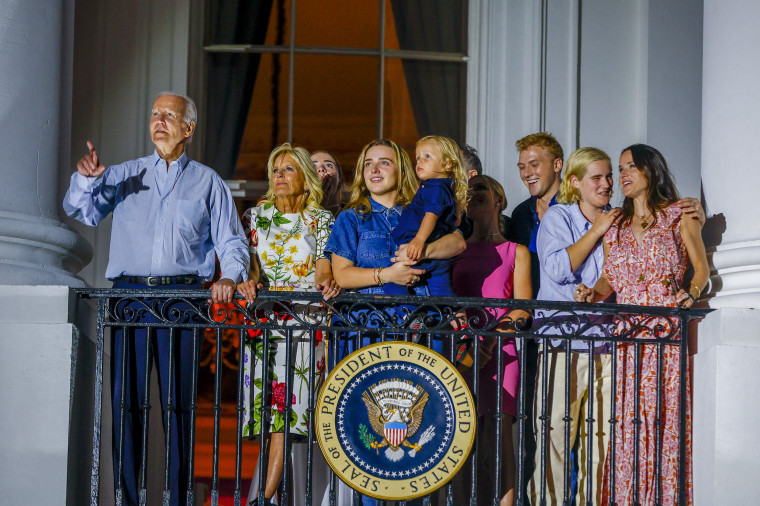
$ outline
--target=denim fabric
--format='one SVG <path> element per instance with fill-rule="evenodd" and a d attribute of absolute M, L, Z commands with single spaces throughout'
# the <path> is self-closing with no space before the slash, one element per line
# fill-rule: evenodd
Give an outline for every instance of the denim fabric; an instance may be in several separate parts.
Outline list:
<path fill-rule="evenodd" d="M 366 268 L 389 267 L 391 258 L 397 248 L 392 238 L 392 230 L 398 224 L 401 213 L 400 205 L 388 209 L 370 198 L 371 212 L 362 215 L 354 209 L 346 209 L 338 216 L 324 251 L 342 257 L 352 262 L 357 267 Z M 337 351 L 338 361 L 358 348 L 354 333 L 341 333 L 340 347 Z M 373 294 L 386 294 L 382 286 L 371 286 L 356 290 L 360 293 Z M 430 296 L 430 291 L 426 284 L 414 287 L 413 295 Z M 350 315 L 357 323 L 367 312 L 358 310 Z M 442 352 L 442 345 L 438 339 L 432 343 L 435 351 Z M 373 339 L 369 336 L 364 336 L 361 346 L 369 345 Z M 378 327 L 378 322 L 366 321 L 366 328 Z M 389 316 L 396 313 L 394 309 L 388 308 Z M 334 324 L 341 325 L 334 320 Z M 328 365 L 332 363 L 328 358 Z"/>
<path fill-rule="evenodd" d="M 392 230 L 398 225 L 401 214 L 401 207 L 397 205 L 390 209 L 370 199 L 371 211 L 361 215 L 356 209 L 347 209 L 340 213 L 337 218 L 325 248 L 326 253 L 337 255 L 350 261 L 357 267 L 366 268 L 389 267 L 391 258 L 397 248 L 392 236 Z M 360 293 L 376 293 L 361 288 Z M 381 288 L 378 293 L 384 293 Z"/>
<path fill-rule="evenodd" d="M 406 244 L 415 238 L 426 212 L 434 213 L 438 218 L 436 225 L 427 242 L 433 241 L 454 231 L 456 227 L 457 215 L 451 178 L 442 178 L 422 181 L 420 186 L 411 203 L 404 208 L 397 227 L 393 231 L 393 237 L 397 244 Z"/>

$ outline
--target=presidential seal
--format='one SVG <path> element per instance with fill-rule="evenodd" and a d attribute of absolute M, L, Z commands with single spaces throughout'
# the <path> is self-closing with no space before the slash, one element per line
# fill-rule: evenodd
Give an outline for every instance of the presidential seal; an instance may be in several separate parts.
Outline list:
<path fill-rule="evenodd" d="M 450 362 L 436 352 L 418 344 L 403 342 L 382 342 L 362 348 L 343 359 L 329 375 L 320 392 L 316 406 L 316 434 L 322 452 L 333 471 L 348 485 L 362 494 L 382 500 L 406 500 L 429 494 L 447 483 L 463 465 L 473 444 L 476 425 L 476 411 L 471 393 L 461 376 Z"/>

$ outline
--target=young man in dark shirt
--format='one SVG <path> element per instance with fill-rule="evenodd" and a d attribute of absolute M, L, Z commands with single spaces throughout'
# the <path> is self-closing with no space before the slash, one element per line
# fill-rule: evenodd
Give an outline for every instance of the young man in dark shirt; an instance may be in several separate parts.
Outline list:
<path fill-rule="evenodd" d="M 529 135 L 517 141 L 515 145 L 519 154 L 518 166 L 521 178 L 528 189 L 530 197 L 518 205 L 513 212 L 507 238 L 511 241 L 527 246 L 531 254 L 531 274 L 532 290 L 535 297 L 539 289 L 539 268 L 536 245 L 536 239 L 541 219 L 548 208 L 556 203 L 555 198 L 559 189 L 564 157 L 562 147 L 550 133 L 541 132 Z"/>
<path fill-rule="evenodd" d="M 518 205 L 514 210 L 506 239 L 528 247 L 531 257 L 531 278 L 533 298 L 537 295 L 539 288 L 540 272 L 536 244 L 537 235 L 541 219 L 550 206 L 556 203 L 555 198 L 559 190 L 564 157 L 562 148 L 554 136 L 545 132 L 538 132 L 518 140 L 515 145 L 519 154 L 518 165 L 521 178 L 530 193 L 530 197 Z M 525 448 L 525 481 L 517 486 L 525 487 L 533 473 L 536 448 L 533 408 L 535 392 L 538 355 L 538 343 L 533 340 L 528 340 L 526 345 L 525 376 L 524 382 L 526 405 L 527 425 Z"/>

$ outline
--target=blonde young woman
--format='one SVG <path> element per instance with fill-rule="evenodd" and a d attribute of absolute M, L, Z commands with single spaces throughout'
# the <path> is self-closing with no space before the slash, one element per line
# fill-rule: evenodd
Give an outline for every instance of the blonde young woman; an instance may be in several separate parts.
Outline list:
<path fill-rule="evenodd" d="M 370 294 L 384 294 L 382 282 L 390 282 L 409 287 L 417 295 L 429 295 L 428 286 L 417 284 L 425 271 L 415 267 L 416 262 L 405 258 L 397 259 L 397 251 L 402 245 L 396 245 L 391 234 L 398 224 L 403 208 L 408 205 L 417 190 L 418 184 L 408 156 L 394 141 L 382 139 L 371 142 L 364 147 L 357 162 L 350 199 L 337 219 L 325 249 L 330 254 L 335 278 L 343 288 Z M 465 250 L 464 240 L 460 233 L 454 232 L 426 245 L 421 258 L 451 258 Z M 342 347 L 336 351 L 338 360 L 354 350 L 354 339 L 343 339 L 338 345 Z M 351 490 L 340 483 L 338 493 L 338 505 L 351 505 Z M 363 505 L 375 504 L 374 498 L 362 497 Z M 362 345 L 369 344 L 369 338 L 365 337 Z"/>
<path fill-rule="evenodd" d="M 277 291 L 320 291 L 326 299 L 338 295 L 340 288 L 333 278 L 331 267 L 324 250 L 333 220 L 332 213 L 321 208 L 322 190 L 320 179 L 307 151 L 286 143 L 271 152 L 268 163 L 269 189 L 259 205 L 246 211 L 243 216 L 243 225 L 250 242 L 251 268 L 248 281 L 238 285 L 237 290 L 249 301 L 254 300 L 258 289 L 265 288 Z M 284 332 L 272 332 L 270 340 L 268 384 L 271 388 L 271 411 L 268 470 L 264 494 L 268 501 L 277 491 L 283 468 L 284 424 L 291 423 L 290 433 L 295 436 L 308 436 L 309 365 L 312 352 L 316 354 L 317 378 L 324 367 L 324 343 L 318 342 L 312 350 L 307 331 L 292 332 L 292 363 L 297 373 L 293 375 L 291 420 L 285 420 L 287 370 L 286 366 L 287 352 Z M 244 371 L 245 398 L 244 403 L 244 435 L 260 433 L 261 427 L 261 414 L 263 394 L 263 341 L 257 339 L 255 355 L 250 345 L 245 348 Z M 310 311 L 305 316 L 311 318 L 325 317 L 294 301 L 292 311 Z M 253 480 L 250 500 L 258 494 L 258 480 Z M 296 480 L 305 473 L 300 468 L 293 473 Z M 252 413 L 246 411 L 253 397 L 254 409 Z M 256 367 L 252 372 L 252 361 Z"/>
<path fill-rule="evenodd" d="M 563 504 L 566 492 L 572 501 L 571 478 L 567 476 L 568 490 L 564 487 L 566 461 L 570 469 L 571 455 L 564 450 L 573 449 L 579 440 L 576 456 L 578 484 L 577 488 L 579 504 L 601 504 L 601 485 L 608 440 L 612 381 L 609 343 L 599 342 L 594 345 L 593 363 L 589 357 L 589 342 L 577 340 L 570 342 L 570 353 L 565 353 L 565 340 L 549 340 L 539 359 L 534 413 L 537 436 L 536 468 L 529 485 L 530 502 L 537 504 L 541 497 L 542 461 L 546 478 L 546 504 Z M 572 301 L 577 283 L 593 284 L 600 278 L 604 259 L 602 238 L 619 215 L 620 209 L 610 209 L 613 186 L 612 168 L 609 156 L 598 148 L 584 147 L 573 152 L 567 159 L 556 203 L 544 213 L 537 239 L 537 251 L 540 268 L 540 287 L 537 300 Z M 568 368 L 570 372 L 570 382 L 568 412 L 569 436 L 566 447 L 565 436 L 565 373 Z M 562 328 L 548 328 L 546 334 L 563 334 L 573 327 L 573 321 L 562 322 Z M 590 434 L 587 429 L 588 407 L 593 402 L 594 431 Z M 542 392 L 544 369 L 547 377 L 547 391 L 545 397 Z M 537 322 L 545 315 L 540 310 L 535 313 Z M 593 365 L 594 379 L 589 383 L 589 370 Z M 590 459 L 591 475 L 586 475 Z M 549 318 L 556 312 L 546 311 Z M 546 425 L 540 419 L 546 416 Z"/>

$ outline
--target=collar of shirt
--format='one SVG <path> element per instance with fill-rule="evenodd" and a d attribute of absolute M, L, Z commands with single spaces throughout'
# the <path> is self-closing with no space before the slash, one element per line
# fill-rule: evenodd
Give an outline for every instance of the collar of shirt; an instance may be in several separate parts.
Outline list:
<path fill-rule="evenodd" d="M 530 206 L 534 224 L 533 228 L 531 232 L 531 237 L 530 242 L 528 246 L 529 251 L 533 252 L 537 252 L 537 245 L 536 245 L 538 230 L 540 225 L 540 221 L 537 214 L 536 206 L 536 202 L 539 197 L 532 196 L 530 200 Z M 550 202 L 549 207 L 553 206 L 558 203 L 556 202 L 557 194 L 555 193 Z"/>
<path fill-rule="evenodd" d="M 371 210 L 373 213 L 388 214 L 394 213 L 400 215 L 402 210 L 400 205 L 396 204 L 389 208 L 377 202 L 371 197 L 369 199 L 371 207 Z"/>
<path fill-rule="evenodd" d="M 539 222 L 537 215 L 536 204 L 538 197 L 534 196 L 530 196 L 530 207 L 536 221 Z M 556 200 L 558 195 L 558 191 L 552 198 L 549 204 L 549 208 L 550 207 L 554 205 L 558 203 Z"/>
<path fill-rule="evenodd" d="M 165 197 L 171 192 L 175 185 L 177 180 L 189 163 L 189 159 L 184 151 L 177 160 L 171 162 L 166 169 L 166 161 L 161 158 L 155 149 L 148 162 L 153 170 L 156 187 L 160 196 Z"/>
<path fill-rule="evenodd" d="M 452 183 L 452 178 L 433 178 L 435 179 L 422 180 L 420 183 L 421 186 L 442 185 L 450 186 Z"/>
<path fill-rule="evenodd" d="M 586 217 L 582 212 L 578 203 L 576 203 L 570 207 L 571 221 L 578 231 L 581 232 L 581 235 L 589 230 L 593 225 Z M 604 208 L 604 212 L 610 211 L 611 207 L 609 204 Z"/>

